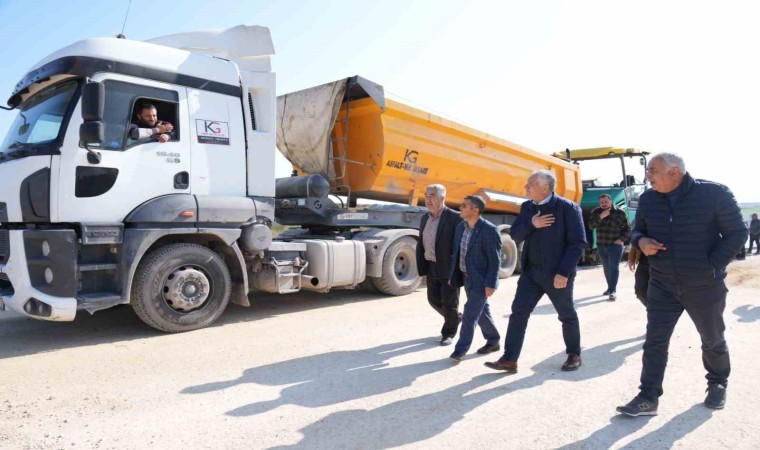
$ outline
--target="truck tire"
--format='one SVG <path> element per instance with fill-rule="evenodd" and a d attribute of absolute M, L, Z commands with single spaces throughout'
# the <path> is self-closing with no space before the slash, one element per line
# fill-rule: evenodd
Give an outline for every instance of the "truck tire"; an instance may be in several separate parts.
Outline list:
<path fill-rule="evenodd" d="M 229 303 L 231 291 L 231 279 L 229 271 L 221 256 L 206 247 L 194 244 L 172 244 L 154 250 L 141 261 L 136 271 L 131 293 L 131 304 L 136 314 L 148 325 L 159 330 L 172 333 L 190 331 L 206 327 L 218 319 L 224 311 Z"/>
<path fill-rule="evenodd" d="M 509 278 L 514 272 L 518 263 L 519 257 L 517 246 L 508 233 L 508 229 L 503 229 L 500 234 L 502 243 L 502 256 L 498 273 L 500 279 Z"/>
<path fill-rule="evenodd" d="M 377 290 L 383 294 L 397 296 L 406 295 L 416 290 L 420 285 L 421 279 L 418 275 L 416 264 L 416 239 L 410 236 L 405 236 L 390 245 L 383 256 L 382 267 L 382 276 L 371 278 L 372 282 Z"/>

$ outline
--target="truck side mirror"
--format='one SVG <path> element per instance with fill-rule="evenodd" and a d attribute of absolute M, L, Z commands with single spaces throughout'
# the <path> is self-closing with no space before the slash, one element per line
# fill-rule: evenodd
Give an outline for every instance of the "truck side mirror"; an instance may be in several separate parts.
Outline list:
<path fill-rule="evenodd" d="M 80 140 L 86 144 L 99 144 L 103 142 L 105 138 L 105 128 L 103 122 L 99 121 L 85 121 L 80 126 Z"/>
<path fill-rule="evenodd" d="M 84 122 L 80 125 L 80 141 L 88 153 L 88 161 L 92 164 L 99 164 L 101 160 L 101 155 L 88 147 L 89 144 L 101 144 L 105 139 L 105 128 L 102 121 L 104 113 L 105 93 L 105 88 L 102 82 L 88 82 L 82 87 L 81 104 L 81 109 L 82 117 Z"/>
<path fill-rule="evenodd" d="M 82 117 L 85 122 L 96 121 L 101 121 L 104 115 L 105 89 L 103 83 L 97 82 L 88 82 L 83 86 L 82 93 L 82 103 L 81 107 Z"/>

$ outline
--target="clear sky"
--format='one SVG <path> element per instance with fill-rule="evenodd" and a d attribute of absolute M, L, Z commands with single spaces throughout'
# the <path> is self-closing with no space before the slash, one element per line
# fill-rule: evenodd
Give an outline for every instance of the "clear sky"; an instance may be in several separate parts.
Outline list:
<path fill-rule="evenodd" d="M 701 1 L 419 0 L 350 1 L 346 0 L 195 1 L 133 0 L 124 31 L 128 38 L 140 40 L 176 32 L 229 27 L 240 24 L 269 26 L 277 52 L 273 59 L 280 94 L 358 74 L 382 85 L 391 96 L 547 154 L 567 148 L 618 146 L 680 153 L 693 176 L 721 182 L 731 187 L 740 202 L 760 202 L 760 144 L 760 1 Z M 129 0 L 64 0 L 0 0 L 0 56 L 0 97 L 3 105 L 15 85 L 32 65 L 56 49 L 83 38 L 116 35 L 121 31 Z M 0 110 L 0 136 L 5 134 L 15 114 Z"/>

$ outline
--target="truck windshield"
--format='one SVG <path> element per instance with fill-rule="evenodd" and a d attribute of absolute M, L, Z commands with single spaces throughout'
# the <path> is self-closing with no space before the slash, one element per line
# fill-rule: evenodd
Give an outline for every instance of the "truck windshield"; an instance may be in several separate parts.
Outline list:
<path fill-rule="evenodd" d="M 70 81 L 44 89 L 26 100 L 20 107 L 19 114 L 11 126 L 5 140 L 0 147 L 0 161 L 10 158 L 27 156 L 31 153 L 27 150 L 33 149 L 40 144 L 50 143 L 58 138 L 67 112 L 78 85 L 78 81 Z"/>

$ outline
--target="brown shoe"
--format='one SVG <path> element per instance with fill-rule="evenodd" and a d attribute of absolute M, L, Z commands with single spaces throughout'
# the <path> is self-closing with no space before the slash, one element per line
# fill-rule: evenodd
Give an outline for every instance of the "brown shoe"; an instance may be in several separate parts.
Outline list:
<path fill-rule="evenodd" d="M 580 355 L 571 353 L 567 355 L 567 359 L 560 369 L 563 371 L 573 371 L 578 369 L 582 364 Z"/>
<path fill-rule="evenodd" d="M 485 362 L 484 365 L 489 368 L 494 370 L 503 371 L 507 373 L 512 374 L 517 372 L 517 361 L 511 361 L 501 358 L 494 362 Z"/>

